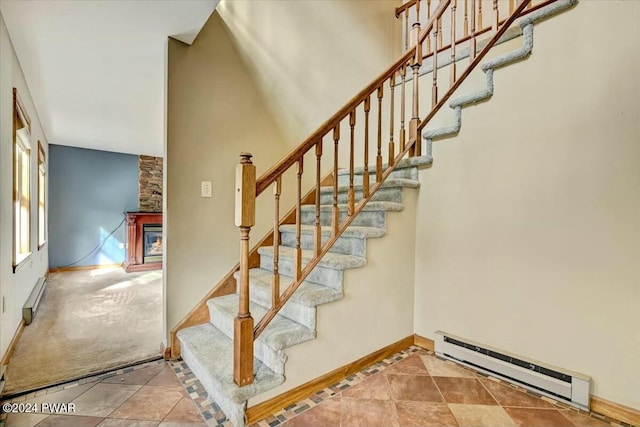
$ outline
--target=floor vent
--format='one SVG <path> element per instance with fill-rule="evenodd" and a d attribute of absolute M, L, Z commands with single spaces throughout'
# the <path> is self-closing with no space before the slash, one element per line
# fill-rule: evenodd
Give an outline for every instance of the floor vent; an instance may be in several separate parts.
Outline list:
<path fill-rule="evenodd" d="M 38 278 L 38 280 L 34 288 L 26 302 L 23 308 L 23 318 L 25 321 L 25 325 L 28 325 L 32 322 L 44 291 L 45 283 L 45 277 Z"/>
<path fill-rule="evenodd" d="M 585 375 L 551 366 L 520 356 L 516 355 L 440 331 L 436 331 L 435 336 L 435 351 L 437 355 L 501 378 L 534 391 L 585 410 L 589 410 L 590 377 Z"/>

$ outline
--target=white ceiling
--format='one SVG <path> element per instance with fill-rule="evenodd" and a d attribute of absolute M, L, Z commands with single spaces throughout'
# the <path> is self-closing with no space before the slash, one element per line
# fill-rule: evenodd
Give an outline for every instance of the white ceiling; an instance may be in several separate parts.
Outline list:
<path fill-rule="evenodd" d="M 163 156 L 165 84 L 166 42 L 169 35 L 190 45 L 220 0 L 0 0 L 0 8 L 49 143 L 128 153 Z"/>

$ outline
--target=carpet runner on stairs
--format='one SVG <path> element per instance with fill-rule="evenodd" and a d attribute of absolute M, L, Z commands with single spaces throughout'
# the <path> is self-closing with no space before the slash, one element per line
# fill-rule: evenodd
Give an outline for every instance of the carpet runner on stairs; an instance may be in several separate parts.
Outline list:
<path fill-rule="evenodd" d="M 369 238 L 385 237 L 387 213 L 403 211 L 402 197 L 403 189 L 419 189 L 417 166 L 431 164 L 431 155 L 419 157 L 403 160 L 351 225 L 318 264 L 285 306 L 259 337 L 254 346 L 255 380 L 250 386 L 238 387 L 233 381 L 233 326 L 238 307 L 238 295 L 234 294 L 208 300 L 210 323 L 187 328 L 178 332 L 182 356 L 209 394 L 235 426 L 243 426 L 247 400 L 279 385 L 284 381 L 287 348 L 314 339 L 316 335 L 316 306 L 343 299 L 343 270 L 366 266 L 366 245 Z M 260 267 L 250 270 L 250 309 L 256 324 L 271 306 L 271 283 L 273 275 L 273 246 L 259 248 Z M 279 252 L 279 270 L 283 292 L 292 281 L 295 240 L 295 225 L 282 225 Z M 302 210 L 302 226 L 301 241 L 303 267 L 311 259 L 313 252 L 316 205 L 303 205 Z M 324 187 L 320 189 L 321 196 L 320 217 L 323 243 L 330 238 L 333 197 L 333 187 Z M 349 176 L 346 170 L 338 173 L 338 198 L 341 222 L 346 218 Z M 356 202 L 362 199 L 362 186 L 364 169 L 355 170 Z M 370 174 L 370 182 L 375 184 L 375 174 Z"/>

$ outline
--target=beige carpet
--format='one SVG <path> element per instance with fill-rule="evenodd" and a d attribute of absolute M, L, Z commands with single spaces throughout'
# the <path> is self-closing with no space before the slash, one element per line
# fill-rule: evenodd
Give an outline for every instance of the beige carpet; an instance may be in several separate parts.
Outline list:
<path fill-rule="evenodd" d="M 120 267 L 93 270 L 55 273 L 50 274 L 43 297 L 33 322 L 25 328 L 9 363 L 6 374 L 7 380 L 4 393 L 11 394 L 105 370 L 160 355 L 162 336 L 162 271 L 155 271 L 126 274 Z"/>

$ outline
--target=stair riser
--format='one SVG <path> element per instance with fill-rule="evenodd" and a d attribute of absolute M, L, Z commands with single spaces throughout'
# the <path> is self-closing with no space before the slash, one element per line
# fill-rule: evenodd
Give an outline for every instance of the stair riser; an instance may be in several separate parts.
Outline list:
<path fill-rule="evenodd" d="M 320 266 L 316 266 L 310 274 L 305 280 L 314 283 L 319 284 L 339 290 L 342 290 L 343 271 Z M 280 258 L 279 263 L 279 273 L 292 277 L 293 277 L 293 260 L 285 258 Z M 260 268 L 270 271 L 273 271 L 273 258 L 274 257 L 262 254 L 260 258 Z"/>
<path fill-rule="evenodd" d="M 385 228 L 386 224 L 386 211 L 379 210 L 381 211 L 363 211 L 354 219 L 351 225 L 356 226 L 365 226 L 381 228 Z M 315 208 L 304 209 L 301 216 L 303 225 L 315 225 Z M 321 209 L 320 218 L 320 224 L 323 226 L 328 226 L 332 225 L 332 211 Z M 339 219 L 341 223 L 347 218 L 347 210 L 341 210 Z"/>
<path fill-rule="evenodd" d="M 315 307 L 308 307 L 291 300 L 277 313 L 310 329 L 315 329 L 316 325 L 316 311 Z M 271 306 L 271 296 L 270 289 L 267 289 L 262 286 L 256 286 L 250 283 L 250 300 L 268 310 Z"/>
<path fill-rule="evenodd" d="M 418 170 L 414 167 L 409 167 L 411 168 L 406 168 L 394 170 L 390 175 L 390 178 L 405 178 L 414 180 L 418 180 Z M 338 185 L 349 185 L 350 180 L 348 174 L 343 175 L 338 175 Z M 364 174 L 360 173 L 361 174 L 354 174 L 354 184 L 360 184 L 363 182 Z M 376 181 L 376 176 L 375 171 L 371 173 L 369 179 L 370 185 L 373 185 Z M 375 168 L 375 164 L 369 166 L 371 172 L 371 167 Z"/>
<path fill-rule="evenodd" d="M 371 200 L 374 201 L 388 201 L 402 203 L 402 187 L 390 187 L 388 188 L 382 188 L 374 194 Z M 321 194 L 320 205 L 333 205 L 333 192 Z M 348 203 L 349 196 L 348 193 L 348 189 L 343 188 L 338 194 L 338 204 L 344 204 Z M 355 193 L 355 201 L 358 202 L 364 197 L 362 191 L 358 190 Z"/>
<path fill-rule="evenodd" d="M 345 236 L 339 238 L 329 251 L 331 252 L 362 257 L 366 257 L 366 239 L 358 237 L 343 237 Z M 281 244 L 285 246 L 294 247 L 296 246 L 296 236 L 294 231 L 283 231 L 281 234 Z M 302 234 L 301 239 L 301 246 L 303 250 L 313 250 L 315 246 L 315 237 L 311 234 Z M 321 243 L 325 244 L 331 236 L 327 233 L 322 235 Z"/>
<path fill-rule="evenodd" d="M 266 366 L 277 374 L 284 374 L 284 365 L 286 361 L 286 355 L 282 352 L 275 351 L 268 347 L 259 340 L 254 341 L 254 357 L 260 360 Z M 234 334 L 234 317 L 230 316 L 226 311 L 219 310 L 214 304 L 208 304 L 210 316 L 210 322 L 228 337 L 233 340 Z M 254 319 L 254 321 L 257 325 L 258 319 Z"/>

